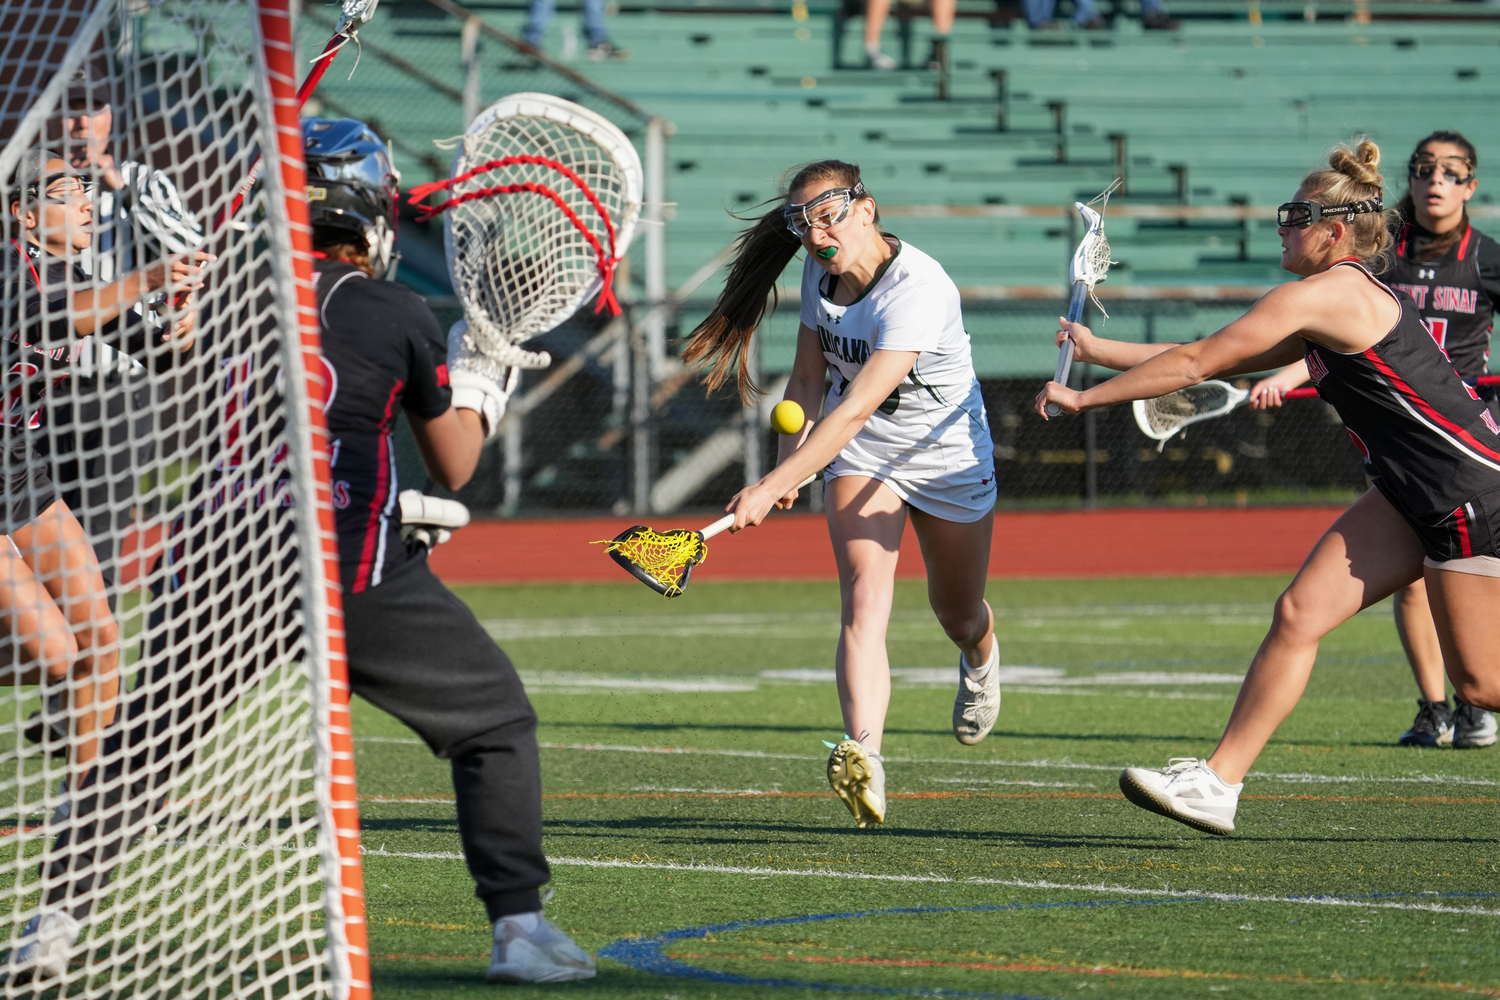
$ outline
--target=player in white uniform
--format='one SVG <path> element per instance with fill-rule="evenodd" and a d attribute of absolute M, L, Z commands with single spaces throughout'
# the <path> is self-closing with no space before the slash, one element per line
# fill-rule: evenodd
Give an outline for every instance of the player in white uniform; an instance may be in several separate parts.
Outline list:
<path fill-rule="evenodd" d="M 744 354 L 778 276 L 799 249 L 806 249 L 797 353 L 785 396 L 814 416 L 801 435 L 783 438 L 777 469 L 735 496 L 726 509 L 737 514 L 732 532 L 759 523 L 773 507 L 789 508 L 798 495 L 797 484 L 825 467 L 829 530 L 839 570 L 843 611 L 836 670 L 846 738 L 834 747 L 828 763 L 829 782 L 862 827 L 885 818 L 885 778 L 880 750 L 891 685 L 885 640 L 901 538 L 909 515 L 928 567 L 929 599 L 941 626 L 961 651 L 953 728 L 961 743 L 978 743 L 993 727 L 1001 703 L 992 613 L 984 600 L 996 491 L 991 439 L 955 285 L 933 258 L 881 231 L 876 206 L 853 165 L 831 160 L 806 165 L 792 178 L 784 201 L 742 237 L 726 286 L 708 319 L 695 331 L 684 353 L 685 360 L 710 364 L 709 386 L 721 385 L 735 368 L 742 396 L 759 393 L 749 377 Z"/>

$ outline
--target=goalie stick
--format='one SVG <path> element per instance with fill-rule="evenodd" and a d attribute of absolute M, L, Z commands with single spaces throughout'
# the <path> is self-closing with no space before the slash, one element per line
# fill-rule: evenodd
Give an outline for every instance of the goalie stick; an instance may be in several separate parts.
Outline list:
<path fill-rule="evenodd" d="M 1070 299 L 1067 317 L 1069 322 L 1076 323 L 1081 321 L 1086 301 L 1092 299 L 1103 315 L 1107 316 L 1095 293 L 1096 285 L 1105 280 L 1111 261 L 1109 244 L 1104 234 L 1102 214 L 1110 195 L 1121 186 L 1121 178 L 1117 179 L 1087 204 L 1075 202 L 1074 207 L 1084 222 L 1085 232 L 1076 249 L 1070 264 Z M 1053 381 L 1067 386 L 1075 347 L 1071 338 L 1066 338 L 1061 346 Z M 1061 411 L 1057 404 L 1047 404 L 1048 416 L 1057 416 Z M 1098 204 L 1098 211 L 1091 207 Z"/>
<path fill-rule="evenodd" d="M 1221 380 L 1208 380 L 1160 397 L 1134 401 L 1132 405 L 1133 414 L 1138 427 L 1144 435 L 1159 442 L 1157 451 L 1161 451 L 1165 442 L 1192 424 L 1222 417 L 1248 400 L 1251 393 Z M 1282 397 L 1288 399 L 1317 397 L 1317 389 L 1308 386 L 1288 390 Z M 1483 376 L 1466 382 L 1472 385 L 1487 385 L 1500 384 L 1500 376 Z"/>
<path fill-rule="evenodd" d="M 631 241 L 643 202 L 644 174 L 635 146 L 615 124 L 589 109 L 550 94 L 525 92 L 507 96 L 479 114 L 455 143 L 460 147 L 450 179 L 411 188 L 407 202 L 417 206 L 433 195 L 444 195 L 442 203 L 423 206 L 417 222 L 445 214 L 444 237 L 451 281 L 469 326 L 462 334 L 462 351 L 483 356 L 486 376 L 504 385 L 507 367 L 538 369 L 550 366 L 550 354 L 523 350 L 518 344 L 554 329 L 597 293 L 596 312 L 621 313 L 612 289 L 614 272 Z"/>
<path fill-rule="evenodd" d="M 320 54 L 313 61 L 312 67 L 296 91 L 297 110 L 300 111 L 337 55 L 348 42 L 353 41 L 358 45 L 357 30 L 372 19 L 379 0 L 343 0 L 340 17 L 333 33 Z M 261 160 L 258 153 L 250 167 L 245 179 L 235 193 L 228 211 L 215 220 L 214 229 L 218 229 L 237 214 L 245 199 L 261 177 Z"/>

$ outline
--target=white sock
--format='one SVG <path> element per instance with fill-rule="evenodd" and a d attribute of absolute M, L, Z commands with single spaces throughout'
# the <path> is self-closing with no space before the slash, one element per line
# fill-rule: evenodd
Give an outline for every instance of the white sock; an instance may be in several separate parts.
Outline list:
<path fill-rule="evenodd" d="M 992 639 L 992 653 L 983 666 L 975 668 L 969 666 L 966 658 L 961 657 L 965 673 L 975 682 L 981 682 L 998 662 L 998 639 Z"/>
<path fill-rule="evenodd" d="M 881 46 L 879 42 L 867 43 L 865 46 L 865 51 L 867 55 L 872 57 L 881 53 Z"/>

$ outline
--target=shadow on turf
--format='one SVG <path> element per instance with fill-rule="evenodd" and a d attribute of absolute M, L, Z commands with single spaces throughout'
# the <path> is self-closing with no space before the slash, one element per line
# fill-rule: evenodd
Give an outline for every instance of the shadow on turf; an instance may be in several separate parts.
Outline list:
<path fill-rule="evenodd" d="M 691 845 L 744 845 L 748 835 L 755 839 L 774 836 L 777 843 L 786 844 L 790 836 L 823 837 L 844 835 L 875 839 L 906 838 L 928 840 L 983 842 L 1040 849 L 1094 847 L 1161 849 L 1161 843 L 1148 835 L 1081 834 L 1061 835 L 1001 830 L 978 830 L 926 829 L 887 825 L 864 832 L 847 825 L 822 825 L 745 821 L 719 821 L 688 818 L 678 816 L 645 816 L 614 820 L 603 819 L 545 820 L 545 830 L 552 836 L 626 837 L 636 830 L 670 830 L 684 835 L 679 838 L 661 837 L 663 843 L 679 842 Z M 712 831 L 728 831 L 715 837 Z"/>
<path fill-rule="evenodd" d="M 808 726 L 732 724 L 623 722 L 564 722 L 544 721 L 547 729 L 611 729 L 635 732 L 737 732 L 804 733 L 823 737 L 834 730 L 828 726 Z M 1201 742 L 1214 738 L 1208 735 L 1118 734 L 1074 734 L 1051 731 L 1030 733 L 995 729 L 990 735 L 990 739 L 1012 738 L 1030 740 L 1038 739 L 1095 742 Z M 947 729 L 908 729 L 887 727 L 883 733 L 916 736 L 952 736 Z M 1373 743 L 1369 746 L 1384 746 L 1388 744 Z M 1346 744 L 1353 747 L 1367 744 Z"/>

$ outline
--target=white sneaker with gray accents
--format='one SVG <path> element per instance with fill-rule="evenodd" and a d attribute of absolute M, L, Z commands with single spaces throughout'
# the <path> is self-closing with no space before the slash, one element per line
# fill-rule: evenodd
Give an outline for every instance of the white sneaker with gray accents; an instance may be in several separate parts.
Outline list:
<path fill-rule="evenodd" d="M 1127 799 L 1138 806 L 1205 832 L 1220 835 L 1233 833 L 1238 797 L 1244 785 L 1224 782 L 1204 761 L 1194 758 L 1173 758 L 1165 770 L 1126 767 L 1119 779 L 1120 788 Z"/>

